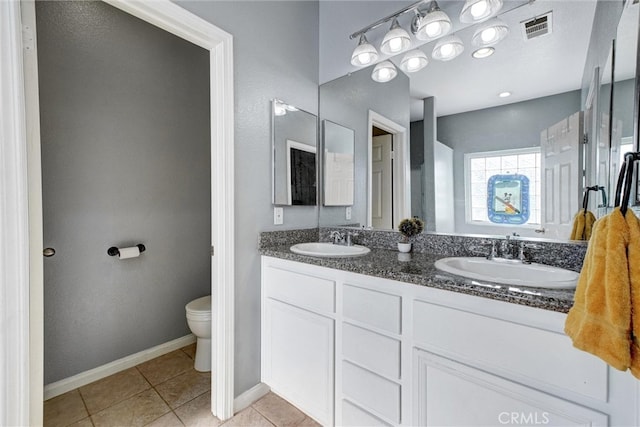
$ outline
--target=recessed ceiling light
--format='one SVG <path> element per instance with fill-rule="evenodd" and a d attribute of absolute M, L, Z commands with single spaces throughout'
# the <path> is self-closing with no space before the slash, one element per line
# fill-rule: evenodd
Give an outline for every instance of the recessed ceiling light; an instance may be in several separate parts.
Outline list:
<path fill-rule="evenodd" d="M 496 50 L 492 47 L 485 47 L 475 50 L 472 54 L 472 56 L 477 59 L 485 58 L 491 56 L 495 51 Z"/>
<path fill-rule="evenodd" d="M 511 96 L 512 93 L 508 91 L 505 91 L 498 94 L 498 96 L 502 98 L 505 98 Z"/>

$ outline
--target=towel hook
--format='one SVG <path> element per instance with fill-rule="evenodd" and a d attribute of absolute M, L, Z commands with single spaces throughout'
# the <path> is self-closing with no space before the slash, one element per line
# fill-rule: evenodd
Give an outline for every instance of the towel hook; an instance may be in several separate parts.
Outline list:
<path fill-rule="evenodd" d="M 635 161 L 640 160 L 640 152 L 629 152 L 624 155 L 625 162 L 621 167 L 621 169 L 616 187 L 616 206 L 620 206 L 621 213 L 625 216 L 628 207 L 630 195 L 632 187 L 632 182 L 634 170 L 634 165 Z M 623 182 L 624 184 L 624 188 L 622 192 L 622 199 L 620 202 L 619 198 Z"/>

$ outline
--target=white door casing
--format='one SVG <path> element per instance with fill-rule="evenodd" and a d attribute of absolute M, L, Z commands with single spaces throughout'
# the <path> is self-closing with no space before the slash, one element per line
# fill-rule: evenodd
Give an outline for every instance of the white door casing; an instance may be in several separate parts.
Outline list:
<path fill-rule="evenodd" d="M 376 229 L 393 229 L 393 194 L 392 190 L 393 178 L 392 158 L 393 148 L 393 136 L 389 134 L 372 137 L 372 156 L 371 160 L 372 176 L 372 197 L 371 201 L 372 221 L 372 226 Z"/>
<path fill-rule="evenodd" d="M 368 173 L 367 208 L 367 227 L 372 227 L 372 154 L 373 136 L 371 131 L 374 126 L 379 128 L 393 135 L 394 146 L 393 167 L 393 217 L 396 222 L 403 218 L 411 217 L 410 161 L 409 154 L 409 143 L 408 134 L 406 128 L 379 114 L 369 109 L 368 120 L 368 146 L 367 169 Z"/>
<path fill-rule="evenodd" d="M 7 145 L 0 153 L 10 153 L 12 158 L 0 155 L 2 184 L 8 187 L 3 200 L 16 207 L 11 213 L 0 210 L 0 220 L 5 231 L 10 223 L 16 231 L 13 240 L 2 239 L 2 266 L 9 260 L 14 267 L 2 277 L 2 288 L 13 290 L 3 301 L 3 306 L 19 312 L 15 320 L 18 325 L 2 324 L 2 359 L 12 363 L 6 369 L 11 372 L 12 381 L 2 381 L 9 385 L 13 401 L 6 400 L 6 390 L 2 389 L 0 401 L 8 403 L 0 408 L 0 425 L 42 425 L 43 377 L 41 367 L 43 357 L 42 312 L 43 278 L 42 269 L 42 200 L 37 83 L 37 68 L 35 38 L 35 6 L 32 1 L 18 2 L 0 2 L 0 27 L 2 32 L 0 86 L 2 97 L 2 116 L 10 120 L 11 126 L 1 125 L 2 139 Z M 216 248 L 212 261 L 212 295 L 214 300 L 212 324 L 213 343 L 212 368 L 216 374 L 212 378 L 212 412 L 223 421 L 233 416 L 234 327 L 234 146 L 233 47 L 232 36 L 168 0 L 157 0 L 153 2 L 127 2 L 119 0 L 106 0 L 111 5 L 208 50 L 210 54 L 211 159 L 212 171 L 212 246 Z M 29 310 L 24 309 L 27 298 L 31 298 Z M 11 167 L 4 167 L 6 162 L 11 161 Z"/>

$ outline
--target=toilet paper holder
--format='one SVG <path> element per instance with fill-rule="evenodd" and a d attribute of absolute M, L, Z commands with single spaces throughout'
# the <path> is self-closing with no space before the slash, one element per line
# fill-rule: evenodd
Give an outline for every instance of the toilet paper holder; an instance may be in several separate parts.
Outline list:
<path fill-rule="evenodd" d="M 120 254 L 119 248 L 114 246 L 108 248 L 107 253 L 110 256 L 116 256 Z M 146 249 L 146 247 L 142 244 L 136 244 L 138 245 L 134 245 L 139 248 L 140 253 L 144 252 Z"/>

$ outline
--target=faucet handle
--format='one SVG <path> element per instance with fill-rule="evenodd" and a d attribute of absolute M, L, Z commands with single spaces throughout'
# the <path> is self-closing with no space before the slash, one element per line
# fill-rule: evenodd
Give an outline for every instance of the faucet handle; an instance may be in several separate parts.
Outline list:
<path fill-rule="evenodd" d="M 527 249 L 541 249 L 542 247 L 541 245 L 533 243 L 526 243 L 525 241 L 521 241 L 520 243 L 519 241 L 519 253 L 518 258 L 521 262 L 526 264 L 530 264 L 531 262 L 527 257 L 524 251 L 525 247 Z"/>

